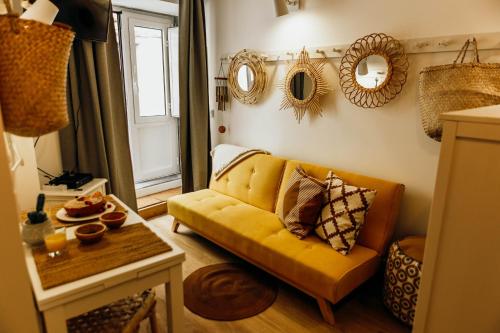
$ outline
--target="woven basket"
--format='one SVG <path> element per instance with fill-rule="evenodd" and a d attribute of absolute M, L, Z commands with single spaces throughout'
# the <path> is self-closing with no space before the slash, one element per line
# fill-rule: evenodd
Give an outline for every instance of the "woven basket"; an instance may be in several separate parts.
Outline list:
<path fill-rule="evenodd" d="M 4 1 L 8 11 L 8 15 L 0 15 L 0 100 L 5 130 L 16 135 L 36 137 L 60 129 L 68 124 L 66 93 L 67 67 L 70 52 L 75 33 L 66 27 L 45 24 L 31 20 L 24 20 L 13 14 L 9 1 Z"/>
<path fill-rule="evenodd" d="M 157 332 L 155 311 L 156 299 L 154 290 L 150 289 L 142 292 L 106 305 L 99 308 L 67 320 L 67 329 L 69 333 L 132 333 L 138 332 L 141 321 L 149 317 L 152 328 L 151 332 Z"/>
<path fill-rule="evenodd" d="M 473 108 L 491 105 L 500 104 L 500 64 L 486 64 L 480 63 L 477 48 L 477 43 L 474 37 L 473 41 L 467 40 L 453 64 L 429 67 L 425 68 L 420 72 L 419 85 L 419 101 L 423 126 L 426 134 L 437 141 L 441 141 L 442 129 L 442 124 L 439 120 L 439 115 L 446 112 Z M 463 63 L 465 56 L 470 44 L 473 44 L 474 59 L 469 63 Z M 460 58 L 461 62 L 457 63 Z"/>

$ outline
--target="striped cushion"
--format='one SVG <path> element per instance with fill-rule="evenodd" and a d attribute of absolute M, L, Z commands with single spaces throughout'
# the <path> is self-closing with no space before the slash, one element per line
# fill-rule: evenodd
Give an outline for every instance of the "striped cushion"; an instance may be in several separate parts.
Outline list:
<path fill-rule="evenodd" d="M 300 239 L 304 238 L 314 227 L 322 205 L 325 187 L 324 183 L 312 177 L 308 176 L 304 170 L 299 166 L 293 172 L 288 181 L 283 202 L 283 207 L 280 218 L 287 229 L 294 234 Z"/>
<path fill-rule="evenodd" d="M 354 245 L 361 229 L 364 223 L 365 217 L 376 195 L 377 191 L 345 184 L 343 180 L 330 171 L 327 176 L 327 187 L 325 204 L 318 219 L 315 231 L 318 236 L 329 243 L 333 248 L 343 255 L 347 255 Z"/>

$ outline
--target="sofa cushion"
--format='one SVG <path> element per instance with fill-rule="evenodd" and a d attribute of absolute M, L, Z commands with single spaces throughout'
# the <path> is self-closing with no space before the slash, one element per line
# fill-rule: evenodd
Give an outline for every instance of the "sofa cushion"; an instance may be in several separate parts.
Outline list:
<path fill-rule="evenodd" d="M 295 168 L 299 165 L 310 175 L 318 179 L 325 179 L 327 173 L 331 170 L 340 177 L 347 183 L 352 185 L 376 190 L 377 194 L 372 205 L 369 210 L 363 227 L 358 238 L 357 243 L 366 247 L 373 249 L 382 255 L 393 233 L 404 189 L 404 185 L 393 182 L 352 173 L 343 171 L 333 168 L 316 165 L 301 161 L 289 160 L 286 165 L 283 176 L 283 184 L 285 184 Z M 276 206 L 278 215 L 282 203 L 285 190 L 283 185 L 281 186 Z"/>
<path fill-rule="evenodd" d="M 368 210 L 371 205 L 376 194 L 376 191 L 347 184 L 330 170 L 327 177 L 327 187 L 325 204 L 319 216 L 315 230 L 316 234 L 322 239 L 327 241 L 335 250 L 344 255 L 348 254 L 354 245 L 362 227 Z"/>
<path fill-rule="evenodd" d="M 300 167 L 297 167 L 292 174 L 286 185 L 286 191 L 284 197 L 282 214 L 280 217 L 287 230 L 294 234 L 300 239 L 308 235 L 314 228 L 316 224 L 318 216 L 321 210 L 325 188 L 325 183 L 308 176 Z"/>
<path fill-rule="evenodd" d="M 229 170 L 216 181 L 213 177 L 210 184 L 210 189 L 220 192 L 262 209 L 272 212 L 274 211 L 278 192 L 285 163 L 284 159 L 264 154 L 256 154 L 242 161 Z"/>
<path fill-rule="evenodd" d="M 208 189 L 168 198 L 168 212 L 193 230 L 236 254 L 315 296 L 323 297 L 335 303 L 375 273 L 379 262 L 377 252 L 364 246 L 356 245 L 348 256 L 341 255 L 313 234 L 300 240 L 284 228 L 278 216 L 270 212 L 257 208 L 213 190 Z"/>

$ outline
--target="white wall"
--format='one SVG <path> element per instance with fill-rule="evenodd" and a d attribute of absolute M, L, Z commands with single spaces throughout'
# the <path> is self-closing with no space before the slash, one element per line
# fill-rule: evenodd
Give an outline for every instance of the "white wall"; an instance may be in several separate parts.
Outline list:
<path fill-rule="evenodd" d="M 217 32 L 218 24 L 217 20 L 220 19 L 216 13 L 218 8 L 218 0 L 205 0 L 206 39 L 207 41 L 207 58 L 209 74 L 208 77 L 210 108 L 212 110 L 216 110 L 217 108 L 215 102 L 215 85 L 214 78 L 217 74 L 219 69 L 219 64 L 217 59 L 220 57 L 217 50 L 218 30 Z M 219 141 L 217 129 L 221 120 L 217 121 L 218 113 L 220 113 L 215 111 L 209 111 L 215 116 L 210 118 L 210 130 L 212 146 L 213 148 Z"/>
<path fill-rule="evenodd" d="M 40 190 L 40 185 L 37 170 L 37 164 L 35 156 L 35 152 L 33 146 L 33 138 L 22 137 L 11 135 L 11 139 L 23 161 L 23 163 L 17 168 L 13 174 L 14 191 L 16 195 L 18 207 L 22 211 L 30 210 L 34 208 L 36 204 L 36 198 Z"/>
<path fill-rule="evenodd" d="M 408 81 L 400 96 L 385 106 L 375 110 L 365 110 L 352 105 L 344 97 L 339 88 L 337 69 L 340 61 L 330 59 L 324 74 L 334 91 L 322 99 L 324 114 L 322 118 L 311 119 L 308 114 L 299 126 L 291 110 L 279 111 L 282 93 L 276 86 L 286 73 L 286 63 L 268 63 L 269 87 L 267 94 L 259 104 L 252 106 L 242 105 L 233 99 L 231 110 L 223 114 L 230 131 L 216 138 L 216 142 L 225 142 L 266 149 L 277 155 L 314 162 L 403 183 L 406 189 L 396 236 L 425 233 L 435 178 L 440 144 L 426 137 L 421 127 L 417 98 L 417 83 L 419 70 L 425 66 L 452 62 L 455 53 L 409 55 L 410 65 Z M 209 52 L 214 52 L 218 56 L 209 58 L 212 108 L 215 109 L 213 79 L 219 67 L 218 58 L 223 54 L 246 48 L 266 52 L 289 49 L 298 50 L 304 46 L 321 46 L 349 43 L 372 32 L 384 32 L 397 38 L 410 38 L 499 31 L 500 2 L 492 0 L 470 1 L 465 0 L 417 1 L 384 0 L 378 1 L 303 0 L 304 9 L 286 16 L 275 18 L 272 0 L 207 0 L 207 21 L 211 23 L 210 31 L 216 33 L 215 41 L 210 37 Z M 483 61 L 500 61 L 493 52 L 481 53 Z"/>
<path fill-rule="evenodd" d="M 57 176 L 62 173 L 62 164 L 61 153 L 59 143 L 59 135 L 57 131 L 41 136 L 39 140 L 35 149 L 37 163 L 39 168 L 52 175 Z M 48 184 L 48 178 L 44 177 L 40 171 L 39 176 L 40 184 Z"/>

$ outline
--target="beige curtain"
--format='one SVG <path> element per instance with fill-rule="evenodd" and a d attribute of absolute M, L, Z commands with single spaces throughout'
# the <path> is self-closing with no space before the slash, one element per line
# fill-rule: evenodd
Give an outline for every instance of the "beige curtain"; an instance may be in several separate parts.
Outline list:
<path fill-rule="evenodd" d="M 63 164 L 64 170 L 73 170 L 92 173 L 94 177 L 100 177 L 108 179 L 108 191 L 118 197 L 133 209 L 137 208 L 127 127 L 127 120 L 117 42 L 112 20 L 110 16 L 108 39 L 107 43 L 75 40 L 70 58 L 68 86 L 68 106 L 71 125 L 60 131 L 60 136 Z"/>
<path fill-rule="evenodd" d="M 179 52 L 180 118 L 181 166 L 183 193 L 206 188 L 211 174 L 210 149 L 209 110 L 208 101 L 208 82 L 207 59 L 205 26 L 204 7 L 204 0 L 181 0 L 179 15 Z"/>

